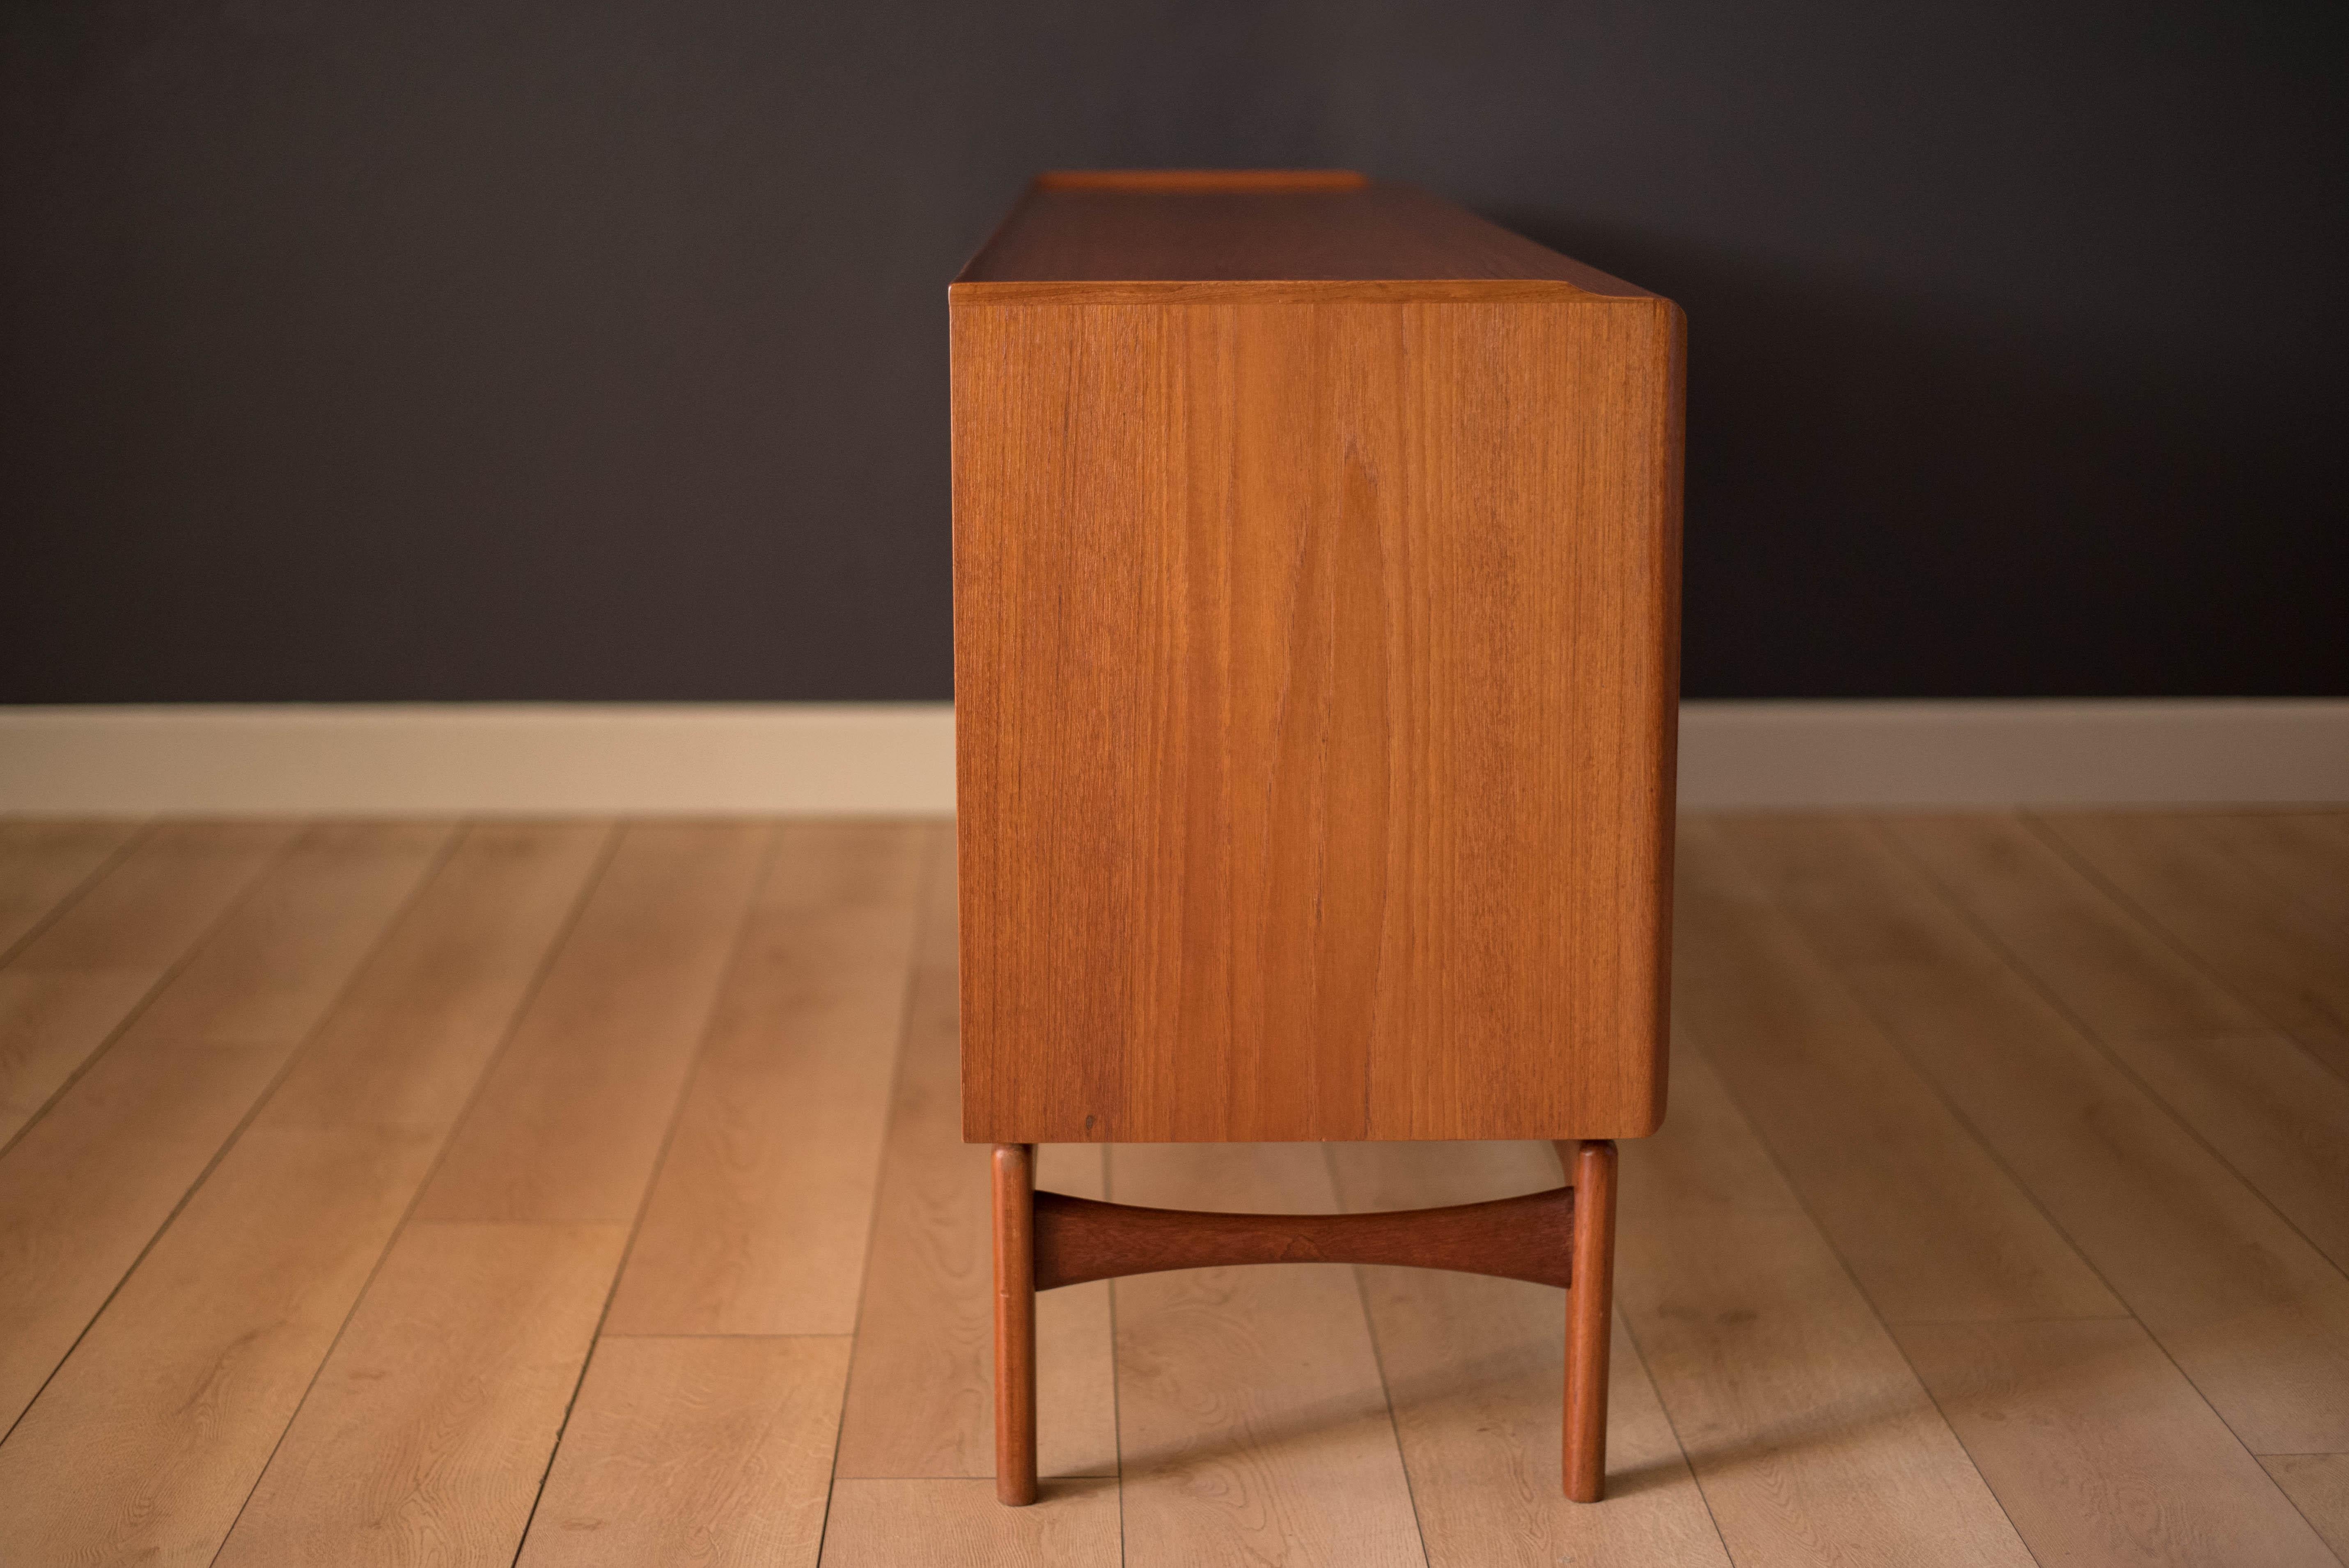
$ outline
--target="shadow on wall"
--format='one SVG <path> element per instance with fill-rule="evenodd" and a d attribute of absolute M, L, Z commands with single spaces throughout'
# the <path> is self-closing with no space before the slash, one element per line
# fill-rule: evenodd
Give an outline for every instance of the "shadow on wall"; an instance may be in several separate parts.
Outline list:
<path fill-rule="evenodd" d="M 1691 319 L 1684 672 L 1694 697 L 2044 695 L 2048 668 L 2063 668 L 2079 696 L 2134 693 L 2156 669 L 2175 696 L 2333 695 L 2349 689 L 2349 638 L 2309 615 L 2272 613 L 2274 586 L 2345 574 L 2338 461 L 2323 454 L 2340 394 L 2306 356 L 2282 370 L 2248 352 L 2234 364 L 2158 358 L 2128 342 L 2058 335 L 2021 322 L 1659 233 L 1587 222 L 1550 209 L 1491 210 L 1494 221 L 1677 300 Z M 1768 647 L 1766 676 L 1749 682 L 1736 651 Z M 2276 670 L 2298 671 L 2296 689 L 2278 690 Z M 1856 661 L 1856 645 L 1890 655 Z M 1944 623 L 1920 635 L 1920 615 Z"/>

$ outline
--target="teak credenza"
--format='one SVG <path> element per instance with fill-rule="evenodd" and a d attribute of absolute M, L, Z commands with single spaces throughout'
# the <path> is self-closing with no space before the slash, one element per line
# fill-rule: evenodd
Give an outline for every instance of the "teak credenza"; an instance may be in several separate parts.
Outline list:
<path fill-rule="evenodd" d="M 1683 317 L 1674 305 L 1418 191 L 1341 171 L 1099 171 L 1043 175 L 951 287 L 963 1133 L 994 1149 L 999 1496 L 1034 1500 L 1034 1292 L 1156 1269 L 1288 1261 L 1407 1263 L 1567 1286 L 1564 1490 L 1582 1501 L 1602 1493 L 1616 1139 L 1648 1135 L 1662 1117 L 1677 674 Z M 1151 1211 L 1032 1191 L 1036 1142 L 1556 1139 L 1570 1183 L 1548 1193 L 1417 1212 L 1282 1217 Z"/>

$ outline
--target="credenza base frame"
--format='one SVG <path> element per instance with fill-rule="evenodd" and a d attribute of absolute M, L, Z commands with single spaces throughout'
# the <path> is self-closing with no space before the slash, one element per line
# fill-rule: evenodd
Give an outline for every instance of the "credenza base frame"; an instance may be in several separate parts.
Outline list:
<path fill-rule="evenodd" d="M 997 1480 L 999 1501 L 1016 1507 L 1037 1497 L 1035 1298 L 1038 1290 L 1169 1269 L 1288 1262 L 1321 1262 L 1432 1267 L 1526 1280 L 1567 1288 L 1562 1480 L 1567 1498 L 1594 1503 L 1603 1497 L 1613 1263 L 1617 1151 L 1611 1140 L 1559 1143 L 1568 1185 L 1518 1198 L 1425 1210 L 1347 1214 L 1278 1215 L 1196 1212 L 1106 1203 L 1033 1190 L 1033 1145 L 996 1144 L 993 1154 Z"/>

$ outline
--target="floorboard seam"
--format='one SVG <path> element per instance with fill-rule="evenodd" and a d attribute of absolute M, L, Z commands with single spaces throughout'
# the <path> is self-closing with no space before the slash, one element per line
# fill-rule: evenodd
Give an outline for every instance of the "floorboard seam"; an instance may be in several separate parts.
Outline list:
<path fill-rule="evenodd" d="M 2086 857 L 2077 852 L 2041 813 L 2026 810 L 2015 813 L 2023 827 L 2181 959 L 2184 964 L 2236 1000 L 2275 1031 L 2291 1038 L 2335 1077 L 2349 1077 L 2323 1056 L 2306 1047 L 2297 1030 L 2279 1022 L 2270 1011 L 2195 950 L 2194 946 L 2108 879 Z"/>
<path fill-rule="evenodd" d="M 292 854 L 308 830 L 306 822 L 278 851 L 265 859 L 212 920 L 198 933 L 97 1044 L 82 1058 L 8 1138 L 0 1140 L 0 1159 L 17 1146 L 47 1115 L 114 1047 L 181 975 L 225 926 L 256 893 L 259 888 Z M 96 883 L 99 873 L 94 872 L 76 892 L 73 903 Z M 10 954 L 10 962 L 25 947 L 22 942 Z M 59 918 L 65 911 L 62 905 L 50 918 Z M 111 870 L 119 861 L 119 856 L 104 869 Z"/>
<path fill-rule="evenodd" d="M 914 1002 L 923 974 L 923 963 L 934 913 L 931 907 L 938 877 L 952 873 L 954 845 L 952 832 L 940 835 L 932 830 L 933 841 L 915 893 L 905 978 L 899 994 L 899 1021 L 881 1132 L 874 1156 L 874 1174 L 857 1297 L 851 1315 L 850 1352 L 833 1426 L 832 1470 L 827 1483 L 823 1516 L 819 1528 L 815 1563 L 820 1566 L 828 1540 L 833 1498 L 842 1479 L 838 1472 L 840 1444 L 855 1377 L 863 1309 L 874 1254 L 874 1240 L 884 1211 L 891 1132 L 895 1127 L 898 1088 L 903 1077 L 904 1057 L 916 1018 Z"/>
<path fill-rule="evenodd" d="M 695 1037 L 693 1059 L 678 1083 L 657 1150 L 648 1168 L 619 1257 L 615 1262 L 595 1326 L 548 1449 L 532 1501 L 515 1541 L 512 1563 L 519 1564 L 581 1391 L 604 1337 L 603 1329 L 635 1247 L 645 1214 L 665 1164 L 728 986 L 740 964 L 754 918 L 758 897 L 774 869 L 784 836 L 781 829 L 770 824 L 759 867 L 738 913 L 725 958 L 711 986 L 709 1000 Z M 626 830 L 625 825 L 613 838 L 615 851 Z"/>
<path fill-rule="evenodd" d="M 303 1396 L 293 1409 L 209 1560 L 216 1563 L 308 1398 L 395 1246 L 496 1063 L 527 1016 L 556 959 L 568 942 L 615 852 L 620 835 L 616 825 L 608 830 L 597 858 L 573 901 L 562 924 L 533 968 L 533 975 L 500 1034 L 498 1045 L 477 1077 L 464 1104 L 450 1120 L 434 1158 L 419 1181 L 399 1222 L 393 1226 L 382 1248 L 313 1372 Z M 470 822 L 450 836 L 449 851 L 451 856 L 471 829 Z"/>
<path fill-rule="evenodd" d="M 389 916 L 339 988 L 189 1184 L 117 1279 L 17 1416 L 0 1435 L 2 1443 L 13 1433 L 153 1249 L 236 1144 L 337 1012 L 378 952 L 434 879 L 453 851 L 460 833 L 450 831 L 405 901 Z M 154 987 L 116 1033 L 119 1036 L 178 973 L 176 969 Z M 109 1048 L 115 1037 L 111 1035 L 91 1059 Z"/>
<path fill-rule="evenodd" d="M 1610 1323 L 1619 1322 L 1640 1363 L 1640 1375 L 1647 1379 L 1657 1399 L 1659 1409 L 1713 1530 L 1725 1562 L 1736 1568 L 1737 1557 L 1727 1540 L 1706 1488 L 1704 1479 L 1672 1416 L 1662 1387 L 1650 1370 L 1650 1363 L 1629 1315 L 1618 1302 L 1610 1314 Z M 1560 1160 L 1561 1173 L 1565 1174 L 1565 1161 Z"/>
<path fill-rule="evenodd" d="M 1109 1319 L 1111 1357 L 1110 1360 L 1113 1449 L 1117 1464 L 1118 1557 L 1120 1568 L 1126 1568 L 1127 1561 L 1123 1468 L 1122 1393 L 1117 1317 L 1117 1280 L 1110 1278 L 1106 1294 Z M 1102 1164 L 1102 1190 L 1103 1202 L 1113 1202 L 1111 1144 L 1099 1144 Z"/>
<path fill-rule="evenodd" d="M 81 901 L 83 897 L 153 833 L 156 823 L 154 818 L 144 820 L 46 912 L 39 917 L 0 955 L 0 968 L 5 968 L 52 925 Z"/>
<path fill-rule="evenodd" d="M 1361 1264 L 1350 1265 L 1356 1295 L 1390 1420 L 1390 1429 L 1420 1545 L 1423 1564 L 1433 1562 L 1408 1459 L 1401 1437 L 1392 1385 L 1386 1373 L 1376 1323 L 1369 1303 Z M 1331 1145 L 1325 1141 L 1320 1149 L 1332 1195 L 1341 1212 L 1353 1212 L 1344 1200 Z"/>
<path fill-rule="evenodd" d="M 1845 995 L 1874 1026 L 1879 1034 L 1944 1106 L 1949 1114 L 1974 1139 L 1984 1153 L 2041 1213 L 2050 1226 L 2114 1298 L 2126 1306 L 2130 1305 L 2128 1300 L 2109 1280 L 2072 1234 L 2045 1206 L 2038 1195 L 2008 1163 L 1990 1140 L 1943 1091 L 1938 1080 L 1910 1056 L 1895 1026 L 1878 1015 L 1857 988 L 1848 984 L 1840 967 L 1831 962 L 1791 915 L 1787 914 L 1779 902 L 1775 888 L 1752 872 L 1749 865 L 1746 872 L 1749 879 L 1760 884 L 1769 907 L 1790 934 L 1821 966 L 1824 972 L 1830 975 Z M 2213 1414 L 2231 1437 L 2249 1452 L 2240 1435 L 2210 1403 L 2207 1395 L 2177 1363 L 2166 1344 L 2146 1326 L 2132 1306 L 2130 1316 L 2137 1322 L 2147 1339 L 2178 1372 L 2185 1383 Z M 1938 882 L 1928 873 L 1921 873 L 1925 887 L 1937 898 L 1947 903 L 1949 897 Z M 1891 841 L 1894 837 L 1878 824 L 1870 824 L 1874 834 L 1880 841 Z M 1907 856 L 1895 842 L 1892 851 L 1897 859 L 1907 861 Z M 2002 949 L 1992 947 L 1992 954 L 2007 964 Z M 1895 1335 L 1894 1341 L 1905 1362 L 1908 1358 L 1906 1348 L 1899 1346 Z M 2017 1537 L 2028 1553 L 2032 1549 L 2017 1530 Z M 1995 1490 L 1992 1489 L 1993 1499 L 2005 1512 L 2003 1500 L 1997 1500 Z M 1730 852 L 1743 863 L 1743 859 L 1732 843 Z M 1971 1449 L 1965 1449 L 1971 1463 Z M 1935 1409 L 1940 1410 L 1939 1401 L 1935 1400 Z M 1966 919 L 1962 912 L 1959 912 L 1961 920 Z M 1944 1426 L 1950 1425 L 1944 1413 Z M 1964 1446 L 1961 1437 L 1959 1440 L 1962 1450 Z M 1990 1484 L 1984 1476 L 1985 1488 Z"/>
<path fill-rule="evenodd" d="M 1981 921 L 1931 870 L 1900 843 L 1898 837 L 1877 824 L 1874 835 L 1930 889 L 1937 900 L 2001 961 L 2006 970 L 2028 986 L 2075 1034 L 2165 1116 L 2190 1142 L 2203 1150 L 2325 1263 L 2343 1273 L 2343 1265 L 2304 1232 L 2290 1214 L 2195 1127 L 2178 1108 L 2137 1072 L 1986 923 Z M 2127 906 L 2116 906 L 2124 915 L 2134 914 Z M 2208 1039 L 2208 1034 L 2175 1037 Z"/>

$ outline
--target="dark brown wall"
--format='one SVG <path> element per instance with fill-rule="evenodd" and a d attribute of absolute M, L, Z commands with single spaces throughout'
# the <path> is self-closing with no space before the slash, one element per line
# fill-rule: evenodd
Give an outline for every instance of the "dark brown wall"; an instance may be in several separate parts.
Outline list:
<path fill-rule="evenodd" d="M 931 698 L 948 695 L 943 284 L 1032 170 L 1050 165 L 1343 164 L 1426 185 L 1684 303 L 1692 322 L 1686 686 L 1691 696 L 2291 694 L 2349 691 L 2340 451 L 2349 198 L 2343 7 L 1783 4 L 869 4 L 242 1 L 227 5 L 55 4 L 8 7 L 0 91 L 0 700 Z"/>

